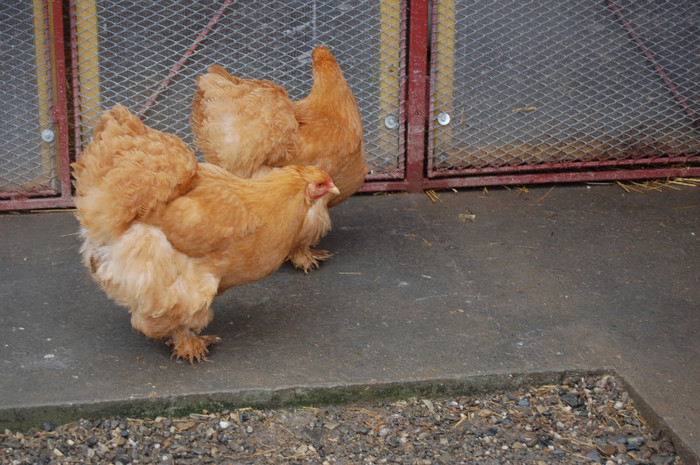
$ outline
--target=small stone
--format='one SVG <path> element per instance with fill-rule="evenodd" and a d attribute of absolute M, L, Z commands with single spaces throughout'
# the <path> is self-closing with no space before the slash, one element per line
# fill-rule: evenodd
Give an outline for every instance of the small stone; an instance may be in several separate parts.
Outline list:
<path fill-rule="evenodd" d="M 626 436 L 622 434 L 618 434 L 609 439 L 610 444 L 625 444 L 627 441 L 627 436 Z"/>
<path fill-rule="evenodd" d="M 606 444 L 601 446 L 597 446 L 598 451 L 602 454 L 606 456 L 613 456 L 617 451 L 617 447 L 614 446 L 609 444 Z"/>
<path fill-rule="evenodd" d="M 43 423 L 42 427 L 44 430 L 45 431 L 52 431 L 53 429 L 53 428 L 52 424 L 48 421 L 47 421 Z"/>
<path fill-rule="evenodd" d="M 607 386 L 609 377 L 603 377 L 603 378 L 599 380 L 595 383 L 595 387 L 596 387 L 600 389 L 605 389 Z"/>
<path fill-rule="evenodd" d="M 586 457 L 593 461 L 597 463 L 602 463 L 602 460 L 598 453 L 595 451 L 591 451 L 586 454 Z"/>
<path fill-rule="evenodd" d="M 528 407 L 530 404 L 529 400 L 525 398 L 518 400 L 517 405 L 519 406 Z"/>
<path fill-rule="evenodd" d="M 567 393 L 561 396 L 562 401 L 573 408 L 577 408 L 583 406 L 585 403 L 582 397 L 575 394 Z"/>
<path fill-rule="evenodd" d="M 295 453 L 297 455 L 305 455 L 308 451 L 308 446 L 304 444 L 302 444 L 302 445 L 296 448 Z"/>
<path fill-rule="evenodd" d="M 537 435 L 534 433 L 531 432 L 527 433 L 521 434 L 519 439 L 526 445 L 529 447 L 533 447 L 539 443 L 539 439 Z"/>
<path fill-rule="evenodd" d="M 674 460 L 675 459 L 671 456 L 662 455 L 658 454 L 655 454 L 651 456 L 650 460 L 653 465 L 666 465 L 671 464 Z"/>
<path fill-rule="evenodd" d="M 451 462 L 452 458 L 450 454 L 446 452 L 444 452 L 437 457 L 438 464 L 443 465 L 449 465 Z"/>

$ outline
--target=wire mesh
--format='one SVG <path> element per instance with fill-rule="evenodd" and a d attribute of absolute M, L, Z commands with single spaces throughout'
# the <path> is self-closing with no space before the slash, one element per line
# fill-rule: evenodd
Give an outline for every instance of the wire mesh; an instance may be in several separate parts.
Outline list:
<path fill-rule="evenodd" d="M 368 164 L 375 173 L 391 175 L 401 167 L 402 122 L 399 108 L 403 62 L 403 28 L 401 0 L 356 0 L 327 2 L 302 0 L 261 2 L 228 0 L 221 2 L 180 0 L 164 3 L 124 0 L 72 0 L 72 15 L 74 26 L 74 73 L 78 109 L 76 121 L 78 148 L 86 143 L 100 113 L 120 102 L 143 117 L 145 123 L 157 129 L 173 133 L 192 145 L 192 136 L 189 120 L 195 77 L 205 72 L 210 64 L 219 63 L 232 74 L 240 77 L 271 80 L 285 87 L 293 99 L 302 99 L 311 88 L 311 51 L 318 43 L 328 46 L 339 63 L 360 107 L 363 120 Z"/>
<path fill-rule="evenodd" d="M 4 122 L 0 127 L 0 140 L 2 144 L 0 151 L 0 197 L 35 191 L 56 189 L 56 157 L 54 129 L 50 114 L 52 103 L 50 39 L 48 24 L 48 8 L 44 1 L 7 0 L 0 3 L 0 43 L 4 52 L 0 68 L 0 95 L 3 103 L 0 109 L 0 119 Z"/>
<path fill-rule="evenodd" d="M 700 82 L 697 78 L 700 73 L 700 3 L 695 1 L 625 0 L 608 1 L 588 0 L 558 0 L 507 2 L 496 0 L 439 0 L 434 3 L 434 29 L 432 55 L 432 115 L 429 160 L 430 175 L 437 176 L 463 172 L 508 171 L 515 167 L 580 163 L 652 163 L 683 159 L 683 154 L 700 152 Z"/>

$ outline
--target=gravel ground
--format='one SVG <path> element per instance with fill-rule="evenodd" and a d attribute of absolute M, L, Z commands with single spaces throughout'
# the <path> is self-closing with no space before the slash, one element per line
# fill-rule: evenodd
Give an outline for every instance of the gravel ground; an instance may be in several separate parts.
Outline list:
<path fill-rule="evenodd" d="M 248 409 L 192 414 L 186 418 L 139 419 L 114 417 L 97 420 L 83 420 L 60 426 L 45 424 L 43 428 L 22 433 L 6 430 L 0 437 L 2 464 L 62 464 L 66 463 L 133 464 L 149 463 L 172 464 L 370 464 L 396 463 L 417 465 L 454 464 L 526 464 L 543 465 L 555 463 L 652 464 L 682 464 L 669 440 L 650 428 L 635 409 L 619 381 L 612 376 L 565 379 L 560 385 L 526 386 L 515 392 L 494 392 L 482 395 L 439 399 L 418 399 L 327 407 L 261 411 Z"/>

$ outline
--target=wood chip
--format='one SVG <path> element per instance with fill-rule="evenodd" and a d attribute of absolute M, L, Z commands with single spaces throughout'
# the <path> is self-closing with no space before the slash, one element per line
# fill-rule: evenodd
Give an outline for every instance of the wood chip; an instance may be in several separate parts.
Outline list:
<path fill-rule="evenodd" d="M 549 196 L 556 186 L 557 185 L 553 185 L 541 198 L 537 200 L 537 203 L 541 203 L 547 196 Z"/>
<path fill-rule="evenodd" d="M 471 210 L 467 209 L 466 213 L 460 213 L 457 218 L 463 221 L 466 221 L 474 223 L 476 220 L 476 216 Z"/>

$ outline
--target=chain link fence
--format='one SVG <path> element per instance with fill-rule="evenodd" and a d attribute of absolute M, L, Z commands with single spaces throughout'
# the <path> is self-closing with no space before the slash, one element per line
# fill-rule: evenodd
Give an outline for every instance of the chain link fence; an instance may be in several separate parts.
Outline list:
<path fill-rule="evenodd" d="M 47 190 L 54 191 L 58 188 L 56 178 L 57 164 L 54 129 L 50 113 L 53 108 L 51 66 L 52 59 L 49 32 L 49 10 L 43 1 L 5 0 L 0 3 L 0 42 L 3 52 L 3 59 L 0 68 L 0 95 L 2 99 L 0 118 L 3 123 L 0 127 L 0 198 L 23 194 L 40 193 Z"/>
<path fill-rule="evenodd" d="M 141 115 L 146 125 L 177 135 L 193 146 L 189 118 L 196 76 L 204 73 L 210 64 L 218 63 L 235 76 L 271 80 L 285 87 L 293 99 L 302 99 L 312 88 L 311 52 L 318 43 L 328 46 L 339 63 L 360 107 L 364 126 L 367 161 L 375 176 L 393 176 L 402 169 L 402 120 L 400 100 L 404 60 L 404 8 L 400 0 L 371 1 L 367 0 L 319 1 L 312 0 L 242 1 L 177 0 L 164 3 L 122 0 L 71 0 L 70 6 L 73 25 L 73 69 L 76 116 L 75 125 L 78 152 L 87 141 L 100 113 L 118 103 Z"/>
<path fill-rule="evenodd" d="M 428 166 L 430 176 L 486 172 L 505 172 L 520 167 L 563 167 L 579 164 L 617 165 L 682 161 L 684 154 L 700 152 L 700 2 L 693 0 L 536 0 L 515 2 L 496 0 L 435 0 L 433 12 L 432 69 L 432 116 Z"/>

